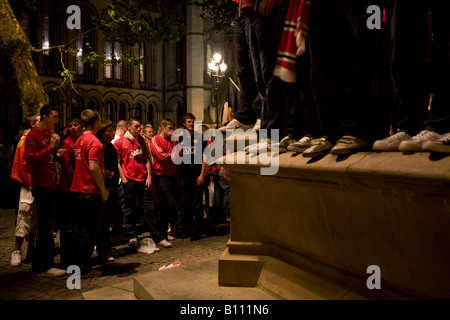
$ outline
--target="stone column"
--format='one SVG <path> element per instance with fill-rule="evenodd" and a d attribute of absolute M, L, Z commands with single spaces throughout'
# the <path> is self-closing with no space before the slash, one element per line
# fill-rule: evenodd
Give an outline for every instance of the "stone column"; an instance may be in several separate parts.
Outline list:
<path fill-rule="evenodd" d="M 186 54 L 187 55 L 186 84 L 186 96 L 187 112 L 193 113 L 196 117 L 197 121 L 203 121 L 205 105 L 204 100 L 204 84 L 203 75 L 205 63 L 204 58 L 204 45 L 203 22 L 202 18 L 200 16 L 201 10 L 201 6 L 195 3 L 195 1 L 189 1 L 186 8 L 187 16 Z"/>

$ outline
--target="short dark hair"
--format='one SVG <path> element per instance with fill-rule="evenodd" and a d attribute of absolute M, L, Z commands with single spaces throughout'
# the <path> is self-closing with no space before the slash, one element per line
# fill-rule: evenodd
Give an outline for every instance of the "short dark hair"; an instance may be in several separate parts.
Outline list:
<path fill-rule="evenodd" d="M 83 125 L 82 121 L 78 118 L 77 117 L 73 117 L 69 119 L 68 119 L 66 123 L 66 125 L 67 127 L 70 123 L 77 122 L 81 125 Z"/>
<path fill-rule="evenodd" d="M 48 118 L 52 112 L 53 111 L 59 112 L 58 111 L 58 109 L 56 107 L 48 105 L 43 105 L 45 106 L 42 106 L 39 113 L 42 120 L 43 118 L 43 117 L 45 114 Z"/>
<path fill-rule="evenodd" d="M 108 128 L 112 128 L 114 131 L 115 127 L 114 125 L 111 121 L 107 120 L 105 120 L 101 122 L 101 126 L 99 130 L 97 132 L 97 137 L 101 137 Z"/>
<path fill-rule="evenodd" d="M 187 114 L 183 115 L 182 119 L 182 123 L 185 123 L 187 119 L 193 119 L 195 122 L 196 118 L 195 115 L 191 113 L 185 113 Z"/>
<path fill-rule="evenodd" d="M 130 125 L 131 126 L 134 121 L 140 122 L 142 125 L 141 119 L 138 117 L 132 117 L 128 119 L 127 124 L 128 125 Z"/>

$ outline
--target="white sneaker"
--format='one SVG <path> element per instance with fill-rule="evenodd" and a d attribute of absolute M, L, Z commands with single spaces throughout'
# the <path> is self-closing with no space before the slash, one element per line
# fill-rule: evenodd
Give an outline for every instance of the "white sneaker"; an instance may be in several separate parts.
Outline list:
<path fill-rule="evenodd" d="M 257 119 L 255 124 L 252 129 L 254 131 L 259 131 L 261 126 L 261 120 L 259 119 Z"/>
<path fill-rule="evenodd" d="M 129 240 L 128 246 L 131 248 L 135 248 L 139 246 L 139 244 L 137 238 L 133 238 Z"/>
<path fill-rule="evenodd" d="M 170 235 L 167 235 L 167 240 L 172 241 L 176 240 L 176 238 Z"/>
<path fill-rule="evenodd" d="M 254 126 L 252 125 L 247 125 L 242 123 L 236 119 L 234 119 L 231 121 L 225 126 L 219 128 L 219 131 L 224 132 L 227 130 L 230 130 L 241 129 L 245 131 L 245 130 L 250 129 Z"/>
<path fill-rule="evenodd" d="M 269 151 L 271 150 L 272 142 L 270 138 L 261 138 L 259 142 L 246 147 L 244 150 L 248 153 L 257 153 L 262 151 L 263 152 Z"/>
<path fill-rule="evenodd" d="M 288 146 L 292 144 L 297 142 L 298 141 L 288 136 L 286 136 L 280 141 L 279 146 L 279 153 L 286 152 L 287 152 L 288 148 Z"/>
<path fill-rule="evenodd" d="M 14 250 L 11 257 L 11 266 L 20 266 L 22 262 L 21 263 L 22 258 L 21 251 L 19 250 Z"/>
<path fill-rule="evenodd" d="M 426 141 L 423 145 L 422 149 L 425 151 L 435 152 L 446 153 L 450 153 L 450 133 L 448 133 L 441 135 L 440 139 L 430 141 Z"/>
<path fill-rule="evenodd" d="M 405 152 L 418 152 L 422 151 L 423 144 L 428 141 L 432 141 L 437 140 L 442 136 L 437 133 L 433 131 L 426 130 L 422 130 L 420 133 L 407 140 L 401 142 L 399 146 L 399 150 Z"/>
<path fill-rule="evenodd" d="M 312 146 L 312 142 L 314 139 L 314 138 L 309 136 L 305 136 L 296 142 L 288 145 L 287 148 L 288 151 L 298 152 L 302 152 Z"/>
<path fill-rule="evenodd" d="M 157 245 L 166 248 L 172 247 L 172 243 L 168 242 L 168 241 L 164 239 L 157 244 Z"/>
<path fill-rule="evenodd" d="M 63 276 L 67 274 L 66 270 L 55 268 L 50 268 L 50 269 L 46 271 L 46 275 L 58 277 L 56 276 Z"/>
<path fill-rule="evenodd" d="M 401 142 L 407 140 L 411 138 L 412 137 L 405 132 L 398 132 L 390 136 L 380 140 L 375 141 L 372 147 L 373 151 L 399 151 L 399 146 Z"/>

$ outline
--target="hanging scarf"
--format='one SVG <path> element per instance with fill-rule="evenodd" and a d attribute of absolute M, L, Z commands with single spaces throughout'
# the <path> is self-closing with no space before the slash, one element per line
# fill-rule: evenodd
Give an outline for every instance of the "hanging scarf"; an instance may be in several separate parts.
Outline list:
<path fill-rule="evenodd" d="M 307 0 L 291 0 L 289 6 L 282 36 L 279 47 L 276 65 L 274 71 L 274 75 L 278 77 L 283 81 L 291 83 L 296 82 L 296 70 L 297 56 L 301 55 L 305 52 L 306 46 L 305 40 L 308 32 L 310 6 L 311 2 Z"/>
<path fill-rule="evenodd" d="M 141 146 L 140 145 L 136 138 L 127 131 L 124 135 L 132 144 L 133 148 L 133 152 L 134 156 L 141 154 L 142 154 Z"/>

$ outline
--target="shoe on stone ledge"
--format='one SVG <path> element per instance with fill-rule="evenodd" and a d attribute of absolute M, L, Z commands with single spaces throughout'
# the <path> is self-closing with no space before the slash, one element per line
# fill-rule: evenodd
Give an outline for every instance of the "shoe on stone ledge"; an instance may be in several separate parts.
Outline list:
<path fill-rule="evenodd" d="M 238 120 L 236 119 L 234 119 L 231 121 L 225 126 L 219 128 L 219 131 L 223 132 L 223 133 L 227 131 L 225 130 L 231 130 L 240 129 L 245 130 L 254 128 L 253 127 L 253 125 L 247 125 L 242 123 Z"/>
<path fill-rule="evenodd" d="M 407 140 L 411 138 L 411 136 L 405 132 L 401 131 L 394 134 L 393 135 L 380 140 L 375 141 L 372 147 L 373 151 L 399 151 L 399 146 L 401 142 Z"/>
<path fill-rule="evenodd" d="M 418 152 L 422 151 L 422 148 L 426 141 L 432 141 L 437 140 L 442 136 L 437 133 L 433 131 L 427 130 L 422 130 L 420 133 L 407 140 L 401 142 L 399 146 L 399 150 L 405 152 Z"/>
<path fill-rule="evenodd" d="M 350 154 L 361 149 L 369 146 L 368 142 L 356 137 L 348 135 L 346 135 L 337 141 L 337 142 L 335 146 L 331 149 L 330 153 L 334 155 L 337 155 Z"/>

